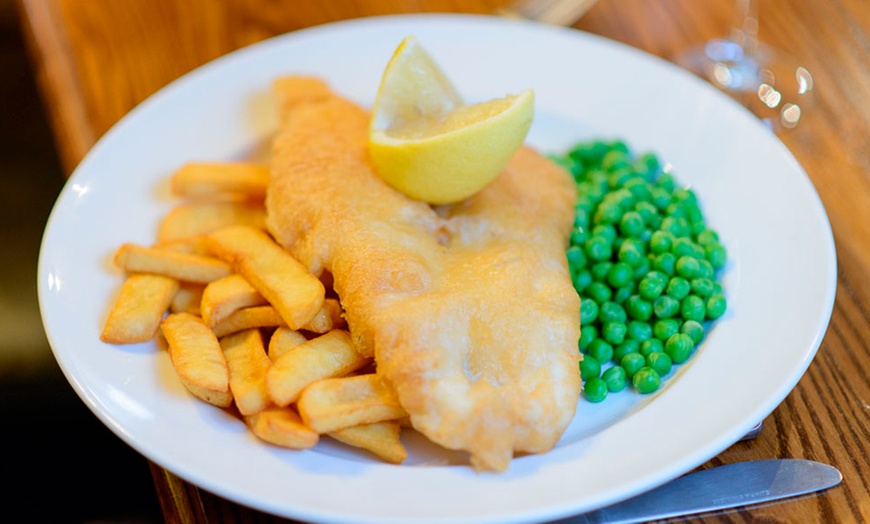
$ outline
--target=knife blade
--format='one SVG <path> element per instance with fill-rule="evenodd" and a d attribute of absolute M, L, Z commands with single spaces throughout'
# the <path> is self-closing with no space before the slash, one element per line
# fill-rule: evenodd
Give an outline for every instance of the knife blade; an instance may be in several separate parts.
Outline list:
<path fill-rule="evenodd" d="M 794 459 L 773 459 L 741 462 L 712 468 L 684 475 L 648 492 L 622 502 L 579 516 L 559 521 L 560 524 L 626 524 L 688 515 L 773 501 L 805 494 L 836 486 L 843 480 L 839 470 L 831 466 L 808 460 Z"/>

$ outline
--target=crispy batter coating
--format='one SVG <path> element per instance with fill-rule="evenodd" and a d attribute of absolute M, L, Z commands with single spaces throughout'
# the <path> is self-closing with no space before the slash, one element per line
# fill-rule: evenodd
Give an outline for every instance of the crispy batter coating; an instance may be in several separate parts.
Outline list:
<path fill-rule="evenodd" d="M 357 349 L 376 358 L 377 370 L 396 390 L 414 428 L 444 447 L 468 451 L 475 469 L 504 471 L 515 452 L 541 453 L 553 448 L 574 416 L 581 385 L 578 371 L 579 299 L 569 279 L 565 251 L 573 221 L 574 185 L 566 173 L 531 149 L 523 147 L 491 185 L 464 202 L 435 208 L 393 190 L 376 175 L 367 157 L 368 112 L 334 93 L 317 79 L 291 77 L 275 83 L 283 124 L 274 144 L 271 179 L 267 197 L 267 226 L 276 239 L 315 274 L 330 271 Z"/>

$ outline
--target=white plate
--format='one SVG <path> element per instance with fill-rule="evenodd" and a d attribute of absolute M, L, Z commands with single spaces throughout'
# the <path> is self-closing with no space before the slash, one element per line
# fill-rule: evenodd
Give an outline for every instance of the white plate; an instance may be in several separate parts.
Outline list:
<path fill-rule="evenodd" d="M 44 324 L 58 362 L 80 397 L 112 431 L 147 458 L 209 491 L 266 512 L 311 521 L 374 522 L 503 522 L 553 519 L 594 509 L 647 490 L 695 467 L 728 447 L 782 401 L 810 364 L 828 324 L 835 294 L 836 256 L 827 216 L 806 174 L 782 144 L 743 109 L 701 81 L 663 61 L 617 43 L 576 31 L 504 19 L 447 15 L 363 19 L 298 31 L 230 54 L 178 80 L 132 111 L 97 144 L 71 177 L 50 216 L 41 251 L 38 286 Z M 280 74 L 314 74 L 327 78 L 337 90 L 365 105 L 372 103 L 381 72 L 394 49 L 405 35 L 416 35 L 471 101 L 533 87 L 538 105 L 530 142 L 547 151 L 561 151 L 579 139 L 621 137 L 640 151 L 652 150 L 671 163 L 677 178 L 696 187 L 708 220 L 728 245 L 730 258 L 723 281 L 730 307 L 695 355 L 658 393 L 642 398 L 626 391 L 597 406 L 581 400 L 576 418 L 555 451 L 516 459 L 505 474 L 478 474 L 448 457 L 417 447 L 407 466 L 390 466 L 327 443 L 305 452 L 276 449 L 253 439 L 238 420 L 189 396 L 179 383 L 165 354 L 153 343 L 117 348 L 97 340 L 103 321 L 122 279 L 110 258 L 121 242 L 151 243 L 160 217 L 174 204 L 164 184 L 170 171 L 187 161 L 240 159 L 262 149 L 274 128 L 267 92 L 270 82 Z"/>

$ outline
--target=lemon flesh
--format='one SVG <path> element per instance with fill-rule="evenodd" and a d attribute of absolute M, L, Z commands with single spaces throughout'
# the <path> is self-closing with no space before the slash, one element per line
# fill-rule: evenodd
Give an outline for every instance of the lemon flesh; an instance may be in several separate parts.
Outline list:
<path fill-rule="evenodd" d="M 458 202 L 474 194 L 494 180 L 524 141 L 532 122 L 534 110 L 534 96 L 532 90 L 473 105 L 465 105 L 446 76 L 413 38 L 409 37 L 402 42 L 386 68 L 373 110 L 369 139 L 369 150 L 372 161 L 382 179 L 396 189 L 413 198 L 435 204 Z"/>

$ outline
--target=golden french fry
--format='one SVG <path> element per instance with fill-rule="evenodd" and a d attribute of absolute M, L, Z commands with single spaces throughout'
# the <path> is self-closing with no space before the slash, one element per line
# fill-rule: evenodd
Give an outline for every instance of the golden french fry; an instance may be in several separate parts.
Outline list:
<path fill-rule="evenodd" d="M 124 243 L 115 254 L 115 264 L 129 272 L 151 273 L 167 276 L 181 281 L 205 284 L 231 274 L 230 266 L 225 262 L 216 258 L 164 250 L 157 248 L 147 247 L 129 243 Z"/>
<path fill-rule="evenodd" d="M 358 425 L 399 419 L 407 414 L 399 403 L 396 393 L 376 373 L 338 378 L 328 378 L 312 383 L 303 390 L 297 402 L 299 413 L 307 426 L 320 433 L 330 433 L 340 429 Z"/>
<path fill-rule="evenodd" d="M 274 361 L 266 376 L 266 387 L 272 400 L 279 406 L 285 406 L 295 401 L 305 387 L 314 382 L 325 378 L 343 376 L 367 364 L 369 360 L 361 355 L 354 349 L 350 335 L 347 331 L 334 330 L 304 343 L 287 352 Z"/>
<path fill-rule="evenodd" d="M 174 313 L 164 318 L 161 324 L 161 329 L 168 343 L 170 358 L 175 369 L 184 386 L 195 396 L 206 402 L 221 407 L 229 407 L 233 399 L 229 386 L 229 373 L 227 363 L 217 338 L 199 317 L 186 313 Z"/>
<path fill-rule="evenodd" d="M 201 299 L 204 290 L 204 286 L 200 284 L 186 283 L 182 283 L 175 295 L 169 307 L 169 311 L 173 313 L 186 312 L 200 316 L 200 309 Z"/>
<path fill-rule="evenodd" d="M 258 306 L 240 309 L 236 311 L 213 327 L 212 328 L 216 336 L 219 338 L 247 329 L 265 327 L 279 327 L 287 325 L 274 307 L 268 305 L 266 306 Z"/>
<path fill-rule="evenodd" d="M 328 433 L 329 436 L 348 445 L 368 450 L 383 460 L 390 463 L 399 464 L 405 461 L 407 457 L 407 452 L 400 440 L 401 425 L 395 421 L 380 422 L 349 427 Z"/>
<path fill-rule="evenodd" d="M 178 281 L 167 276 L 143 274 L 132 274 L 127 276 L 100 335 L 102 341 L 115 344 L 128 344 L 142 342 L 154 339 L 162 319 L 179 288 Z"/>
<path fill-rule="evenodd" d="M 211 256 L 207 248 L 207 240 L 205 235 L 197 235 L 155 243 L 153 247 L 163 250 L 207 256 Z"/>
<path fill-rule="evenodd" d="M 307 338 L 300 332 L 284 327 L 278 327 L 273 333 L 269 341 L 267 353 L 271 360 L 275 361 L 282 355 L 306 342 Z"/>
<path fill-rule="evenodd" d="M 258 306 L 267 304 L 266 300 L 242 275 L 234 274 L 209 283 L 203 293 L 201 307 L 202 317 L 208 325 L 215 326 L 236 311 L 247 307 Z"/>
<path fill-rule="evenodd" d="M 335 329 L 343 327 L 345 325 L 340 304 L 338 299 L 328 298 L 324 300 L 323 305 L 313 319 L 300 328 L 301 330 L 310 331 L 314 333 L 322 334 Z"/>
<path fill-rule="evenodd" d="M 316 277 L 265 233 L 254 228 L 243 226 L 231 226 L 214 232 L 208 236 L 210 250 L 219 258 L 231 263 L 246 280 L 256 289 L 277 309 L 290 328 L 298 329 L 313 319 L 322 306 L 325 298 L 325 289 L 320 280 Z"/>
<path fill-rule="evenodd" d="M 265 196 L 269 180 L 269 168 L 260 164 L 238 162 L 218 163 L 199 163 L 193 162 L 184 165 L 171 176 L 170 183 L 171 190 L 176 196 L 192 198 L 228 195 L 233 195 L 262 200 Z"/>
<path fill-rule="evenodd" d="M 268 407 L 270 402 L 265 385 L 265 375 L 271 364 L 271 360 L 267 356 L 261 335 L 257 329 L 248 329 L 220 339 L 220 344 L 225 356 L 229 373 L 229 386 L 237 408 L 242 415 L 252 415 Z"/>
<path fill-rule="evenodd" d="M 265 209 L 263 205 L 249 202 L 212 202 L 206 201 L 180 204 L 173 208 L 163 219 L 159 228 L 157 238 L 160 243 L 191 237 L 206 235 L 216 230 L 227 226 L 240 224 L 263 230 L 265 229 Z"/>
<path fill-rule="evenodd" d="M 283 408 L 269 407 L 255 414 L 244 417 L 245 423 L 253 434 L 259 438 L 274 445 L 295 449 L 307 449 L 315 446 L 319 439 L 319 434 L 304 425 L 297 413 L 290 408 Z"/>

